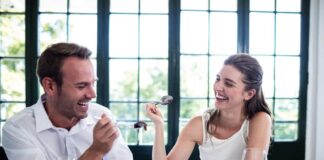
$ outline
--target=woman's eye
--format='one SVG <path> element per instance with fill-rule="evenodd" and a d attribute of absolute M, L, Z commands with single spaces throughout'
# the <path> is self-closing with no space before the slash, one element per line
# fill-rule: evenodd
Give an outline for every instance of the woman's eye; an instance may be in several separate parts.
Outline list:
<path fill-rule="evenodd" d="M 225 85 L 229 87 L 233 87 L 233 84 L 229 83 L 225 83 Z"/>

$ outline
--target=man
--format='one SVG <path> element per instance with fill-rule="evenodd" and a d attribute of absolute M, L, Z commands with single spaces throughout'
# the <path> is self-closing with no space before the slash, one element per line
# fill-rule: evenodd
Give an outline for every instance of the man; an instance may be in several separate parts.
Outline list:
<path fill-rule="evenodd" d="M 98 104 L 90 103 L 91 99 L 96 97 L 94 85 L 97 81 L 92 64 L 90 59 L 91 51 L 84 47 L 71 43 L 58 43 L 50 46 L 42 53 L 38 61 L 37 72 L 40 81 L 45 93 L 39 99 L 37 103 L 23 110 L 7 120 L 3 128 L 3 145 L 8 158 L 17 160 L 22 159 L 35 160 L 72 159 L 89 160 L 110 159 L 108 160 L 119 159 L 128 160 L 133 158 L 130 150 L 120 134 L 120 130 L 115 125 L 116 121 L 109 109 Z"/>

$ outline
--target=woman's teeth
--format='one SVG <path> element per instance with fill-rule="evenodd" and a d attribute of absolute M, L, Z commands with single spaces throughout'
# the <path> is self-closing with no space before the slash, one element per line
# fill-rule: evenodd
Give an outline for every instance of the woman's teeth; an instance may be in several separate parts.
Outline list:
<path fill-rule="evenodd" d="M 226 100 L 228 99 L 228 97 L 222 96 L 217 95 L 216 97 L 217 99 Z"/>

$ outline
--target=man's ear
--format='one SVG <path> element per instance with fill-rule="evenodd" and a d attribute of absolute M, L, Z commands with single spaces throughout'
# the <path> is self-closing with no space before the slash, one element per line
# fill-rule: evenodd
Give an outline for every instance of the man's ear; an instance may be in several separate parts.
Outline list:
<path fill-rule="evenodd" d="M 255 89 L 251 89 L 245 92 L 246 93 L 244 99 L 246 101 L 250 100 L 256 93 L 256 90 Z"/>
<path fill-rule="evenodd" d="M 51 95 L 52 95 L 57 92 L 57 85 L 53 79 L 49 77 L 44 77 L 41 82 L 42 82 L 42 85 L 46 94 Z"/>

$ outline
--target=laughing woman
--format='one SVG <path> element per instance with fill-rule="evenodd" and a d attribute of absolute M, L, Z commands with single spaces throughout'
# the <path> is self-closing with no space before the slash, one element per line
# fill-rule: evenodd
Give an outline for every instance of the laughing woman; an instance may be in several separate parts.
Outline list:
<path fill-rule="evenodd" d="M 267 153 L 270 143 L 271 130 L 272 126 L 271 113 L 263 95 L 262 88 L 262 82 L 263 72 L 261 67 L 256 59 L 247 54 L 235 54 L 226 59 L 223 66 L 217 75 L 214 85 L 215 101 L 215 107 L 206 110 L 202 115 L 195 117 L 189 121 L 180 134 L 175 145 L 167 156 L 165 149 L 163 135 L 164 130 L 163 125 L 163 118 L 159 109 L 153 104 L 149 103 L 145 105 L 147 116 L 153 121 L 155 128 L 155 137 L 152 155 L 153 160 L 163 160 L 167 159 L 178 160 L 188 160 L 196 143 L 199 145 L 200 159 L 205 160 L 213 159 L 214 160 L 240 160 L 245 149 L 261 150 L 263 153 Z"/>

